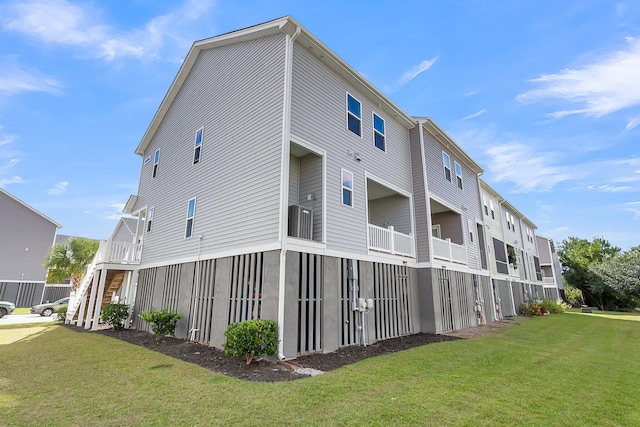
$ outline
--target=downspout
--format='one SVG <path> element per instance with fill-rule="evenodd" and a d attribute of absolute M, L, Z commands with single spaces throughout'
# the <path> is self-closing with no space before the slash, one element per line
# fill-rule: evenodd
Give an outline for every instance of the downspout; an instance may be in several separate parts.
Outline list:
<path fill-rule="evenodd" d="M 287 35 L 285 54 L 285 66 L 283 102 L 282 136 L 281 182 L 280 205 L 280 226 L 279 235 L 281 244 L 279 270 L 278 307 L 278 358 L 281 360 L 285 359 L 284 350 L 284 339 L 283 328 L 285 317 L 285 300 L 287 244 L 288 216 L 289 161 L 290 151 L 290 125 L 293 64 L 292 62 L 293 48 L 295 40 L 301 32 L 301 27 L 297 27 L 295 33 L 291 36 Z"/>

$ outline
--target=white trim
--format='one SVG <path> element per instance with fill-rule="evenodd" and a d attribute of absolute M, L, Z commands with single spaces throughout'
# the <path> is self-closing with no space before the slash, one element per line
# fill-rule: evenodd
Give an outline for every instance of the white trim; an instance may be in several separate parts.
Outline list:
<path fill-rule="evenodd" d="M 434 194 L 429 194 L 429 199 L 432 199 L 440 204 L 441 204 L 449 209 L 454 212 L 462 216 L 463 212 L 461 208 L 459 208 L 455 207 L 448 202 L 438 196 Z"/>
<path fill-rule="evenodd" d="M 494 278 L 494 276 L 489 270 L 475 269 L 469 267 L 461 264 L 452 263 L 450 264 L 444 261 L 438 260 L 433 262 L 420 262 L 415 264 L 415 268 L 420 269 L 428 268 L 439 269 L 443 269 L 478 275 L 487 277 Z"/>
<path fill-rule="evenodd" d="M 382 116 L 378 114 L 374 111 L 372 111 L 372 123 L 373 147 L 378 149 L 386 153 L 387 142 L 386 133 L 386 120 Z M 384 132 L 380 133 L 375 127 L 375 116 L 382 120 Z M 378 148 L 375 142 L 376 134 L 382 135 L 384 146 L 384 148 Z"/>
<path fill-rule="evenodd" d="M 46 284 L 46 281 L 42 280 L 26 280 L 28 279 L 22 280 L 18 280 L 0 279 L 0 282 L 3 283 L 41 283 Z"/>
<path fill-rule="evenodd" d="M 354 197 L 355 195 L 355 189 L 354 191 L 355 183 L 355 178 L 354 173 L 347 170 L 341 167 L 340 180 L 340 202 L 342 206 L 346 206 L 354 209 L 355 203 Z M 351 191 L 351 205 L 344 204 L 344 197 L 343 192 L 345 189 Z M 344 186 L 344 181 L 343 176 L 344 172 L 345 172 L 351 175 L 351 189 Z"/>
<path fill-rule="evenodd" d="M 452 177 L 453 173 L 451 166 L 451 155 L 450 155 L 443 150 L 442 151 L 442 155 L 443 173 L 443 177 L 444 177 L 446 181 L 453 182 Z M 448 168 L 445 164 L 445 156 L 447 157 L 448 161 Z M 447 178 L 446 174 L 447 168 L 449 171 L 449 178 Z"/>
<path fill-rule="evenodd" d="M 365 171 L 365 179 L 370 179 L 386 187 L 403 196 L 407 198 L 411 198 L 411 191 L 404 190 L 397 186 L 367 171 Z"/>
<path fill-rule="evenodd" d="M 432 223 L 431 228 L 430 238 L 435 237 L 442 239 L 441 238 L 441 224 L 433 224 Z M 437 236 L 434 236 L 433 231 L 436 230 L 437 230 Z"/>
<path fill-rule="evenodd" d="M 350 92 L 346 91 L 345 101 L 346 113 L 345 119 L 346 130 L 351 133 L 356 134 L 349 129 L 349 122 L 348 124 L 349 115 L 351 115 L 359 120 L 360 124 L 360 135 L 355 134 L 362 139 L 364 133 L 363 112 L 363 105 L 361 101 L 353 95 Z M 351 113 L 349 109 L 349 97 L 353 98 L 353 99 L 359 103 L 360 109 L 360 117 L 355 116 L 355 114 Z"/>
<path fill-rule="evenodd" d="M 185 226 L 183 235 L 185 239 L 187 239 L 193 237 L 194 235 L 195 218 L 197 202 L 196 197 L 195 197 L 188 199 L 187 214 L 186 212 L 185 222 Z M 193 216 L 189 217 L 189 210 L 190 204 L 193 199 L 194 204 L 193 209 Z M 191 229 L 191 233 L 188 237 L 187 235 L 187 231 L 189 218 L 192 220 Z"/>
<path fill-rule="evenodd" d="M 200 128 L 196 130 L 194 137 L 194 151 L 192 164 L 198 164 L 201 162 L 202 156 L 202 148 L 204 144 L 204 126 L 201 126 Z M 200 149 L 198 156 L 198 160 L 196 162 L 196 152 L 199 147 Z M 200 132 L 200 144 L 198 147 L 197 143 L 198 139 L 198 135 Z"/>
<path fill-rule="evenodd" d="M 455 182 L 456 187 L 462 191 L 464 191 L 464 188 L 463 173 L 461 164 L 454 160 L 454 169 L 456 177 L 456 184 Z M 458 178 L 460 178 L 460 185 L 458 185 L 457 177 Z M 458 176 L 458 167 L 460 169 L 460 173 Z"/>

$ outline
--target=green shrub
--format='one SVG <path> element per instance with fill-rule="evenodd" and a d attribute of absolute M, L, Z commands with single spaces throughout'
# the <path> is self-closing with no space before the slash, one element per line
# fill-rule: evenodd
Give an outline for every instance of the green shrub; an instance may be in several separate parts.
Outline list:
<path fill-rule="evenodd" d="M 528 304 L 526 303 L 521 304 L 519 308 L 519 314 L 531 317 L 532 316 L 539 316 L 550 313 L 549 312 L 541 300 L 531 300 Z"/>
<path fill-rule="evenodd" d="M 278 326 L 276 322 L 272 320 L 266 320 L 259 319 L 255 320 L 246 320 L 242 322 L 230 324 L 224 334 L 227 341 L 222 345 L 226 354 L 232 356 L 239 356 L 244 355 L 246 359 L 246 364 L 249 365 L 254 357 L 259 357 L 263 355 L 275 355 L 277 351 L 278 339 Z"/>
<path fill-rule="evenodd" d="M 584 304 L 584 300 L 583 295 L 581 290 L 567 285 L 564 290 L 565 298 L 569 304 L 574 307 L 579 307 Z"/>
<path fill-rule="evenodd" d="M 101 316 L 101 320 L 106 323 L 112 326 L 116 330 L 123 330 L 125 326 L 125 322 L 128 317 L 129 306 L 127 304 L 113 303 L 109 303 L 103 310 Z"/>
<path fill-rule="evenodd" d="M 559 303 L 548 299 L 544 299 L 542 303 L 548 313 L 555 314 L 563 313 L 565 311 L 564 310 L 563 306 Z"/>
<path fill-rule="evenodd" d="M 182 317 L 182 313 L 175 311 L 168 311 L 165 307 L 158 312 L 152 308 L 150 311 L 142 311 L 138 316 L 144 321 L 151 324 L 152 333 L 154 333 L 156 342 L 159 342 L 162 337 L 169 335 L 173 336 L 174 334 L 177 322 Z"/>
<path fill-rule="evenodd" d="M 60 306 L 62 307 L 58 308 L 57 315 L 57 319 L 55 320 L 64 322 L 66 317 L 68 306 Z"/>

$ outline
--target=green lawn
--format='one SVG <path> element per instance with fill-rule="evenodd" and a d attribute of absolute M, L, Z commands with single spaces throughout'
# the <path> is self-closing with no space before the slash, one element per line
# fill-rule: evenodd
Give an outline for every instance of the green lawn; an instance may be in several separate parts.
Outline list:
<path fill-rule="evenodd" d="M 569 313 L 522 320 L 504 332 L 469 340 L 440 343 L 367 360 L 317 377 L 282 383 L 250 383 L 220 375 L 178 360 L 98 334 L 77 333 L 56 325 L 41 326 L 32 336 L 29 327 L 22 327 L 21 338 L 0 346 L 0 415 L 0 425 L 14 426 L 33 425 L 364 425 L 640 425 L 640 406 L 637 399 L 640 380 L 640 324 L 638 315 L 621 319 Z M 11 329 L 0 326 L 0 340 Z"/>

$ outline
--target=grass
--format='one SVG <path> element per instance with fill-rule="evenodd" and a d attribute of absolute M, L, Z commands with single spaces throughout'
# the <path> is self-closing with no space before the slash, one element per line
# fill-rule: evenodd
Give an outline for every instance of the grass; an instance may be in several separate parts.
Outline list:
<path fill-rule="evenodd" d="M 27 308 L 16 308 L 12 314 L 30 314 L 30 307 L 25 307 Z"/>
<path fill-rule="evenodd" d="M 640 425 L 640 408 L 637 404 L 637 387 L 640 382 L 640 322 L 640 314 L 625 320 L 573 313 L 524 319 L 504 332 L 469 340 L 440 343 L 363 361 L 317 377 L 282 383 L 250 383 L 220 375 L 178 360 L 98 334 L 78 333 L 53 324 L 37 331 L 26 325 L 20 328 L 23 339 L 0 346 L 0 412 L 2 425 L 120 425 L 539 425 Z M 0 338 L 11 329 L 0 326 Z"/>

